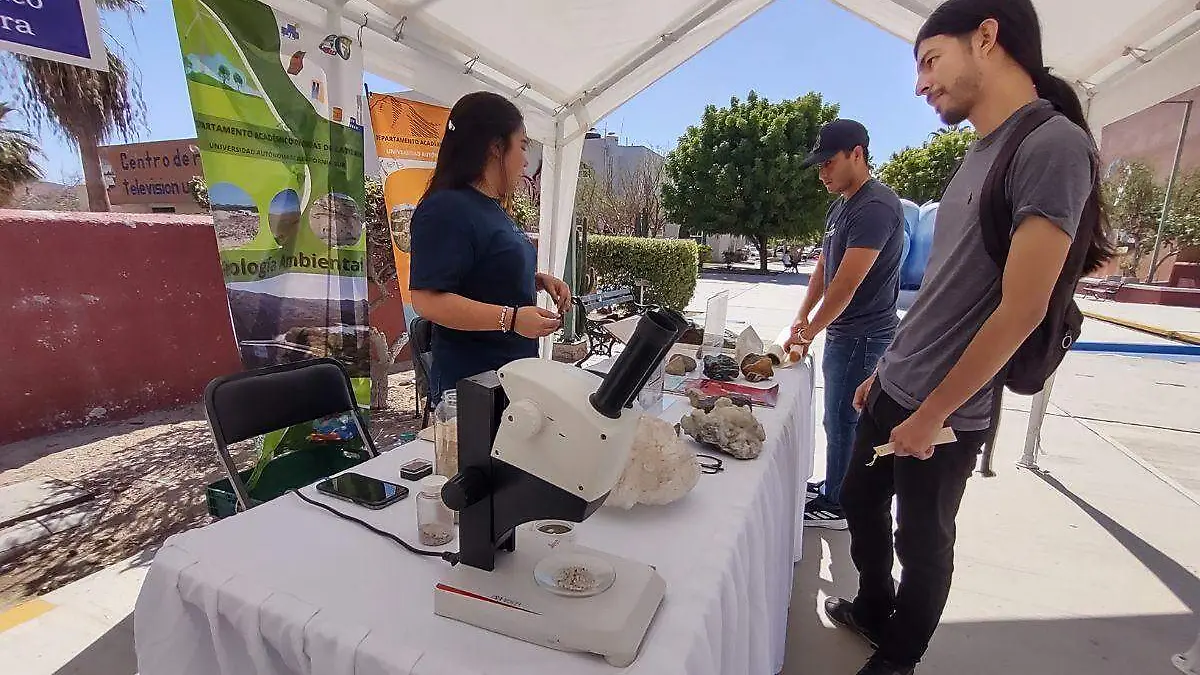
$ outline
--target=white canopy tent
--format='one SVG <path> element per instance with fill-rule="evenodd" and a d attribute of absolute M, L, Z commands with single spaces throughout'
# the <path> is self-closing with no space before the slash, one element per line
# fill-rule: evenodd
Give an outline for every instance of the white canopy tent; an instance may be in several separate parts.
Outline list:
<path fill-rule="evenodd" d="M 334 26 L 340 14 L 344 33 L 360 35 L 366 69 L 449 105 L 466 93 L 483 89 L 509 96 L 523 110 L 530 136 L 543 143 L 539 268 L 562 276 L 573 222 L 574 195 L 584 135 L 593 124 L 771 2 L 763 0 L 263 0 L 271 6 L 317 24 Z M 1200 4 L 1195 0 L 1033 0 L 1042 19 L 1046 62 L 1057 75 L 1075 84 L 1086 103 L 1093 131 L 1099 136 L 1104 126 L 1200 84 Z M 939 0 L 830 0 L 885 30 L 911 41 Z"/>
<path fill-rule="evenodd" d="M 1195 0 L 1033 0 L 1042 22 L 1045 62 L 1056 75 L 1076 85 L 1085 105 L 1093 131 L 1099 136 L 1104 126 L 1200 85 L 1200 4 Z M 911 42 L 924 21 L 941 0 L 831 0 L 876 25 Z"/>
<path fill-rule="evenodd" d="M 539 257 L 540 268 L 563 274 L 583 137 L 593 124 L 765 6 L 772 0 L 375 0 L 266 0 L 269 5 L 322 25 L 332 13 L 342 15 L 345 32 L 360 35 L 367 70 L 406 85 L 448 105 L 470 91 L 485 89 L 509 96 L 524 110 L 530 135 L 544 144 Z M 1034 0 L 1043 21 L 1046 63 L 1061 77 L 1075 83 L 1087 102 L 1093 129 L 1098 135 L 1103 126 L 1200 84 L 1200 14 L 1196 0 Z M 880 27 L 910 41 L 938 0 L 831 0 Z"/>
<path fill-rule="evenodd" d="M 360 33 L 366 69 L 449 105 L 466 93 L 485 89 L 508 96 L 523 110 L 529 135 L 543 144 L 539 268 L 562 275 L 573 218 L 574 195 L 585 132 L 596 122 L 770 2 L 767 0 L 388 0 L 265 0 L 266 4 L 312 22 L 324 24 L 329 11 L 342 15 L 346 34 Z"/>

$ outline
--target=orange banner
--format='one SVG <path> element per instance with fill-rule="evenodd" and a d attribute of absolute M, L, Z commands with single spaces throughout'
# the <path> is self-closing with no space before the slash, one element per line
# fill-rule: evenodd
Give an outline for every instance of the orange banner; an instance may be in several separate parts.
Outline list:
<path fill-rule="evenodd" d="M 409 291 L 410 251 L 410 224 L 412 213 L 425 190 L 436 163 L 438 152 L 450 112 L 449 108 L 416 101 L 393 95 L 370 94 L 369 107 L 379 162 L 395 257 L 399 287 L 405 306 L 405 325 L 414 318 Z"/>

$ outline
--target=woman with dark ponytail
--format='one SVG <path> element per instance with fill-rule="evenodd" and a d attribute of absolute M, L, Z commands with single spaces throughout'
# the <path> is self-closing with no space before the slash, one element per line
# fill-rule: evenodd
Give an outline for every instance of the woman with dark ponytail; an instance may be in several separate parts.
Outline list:
<path fill-rule="evenodd" d="M 951 586 L 956 514 L 980 450 L 992 434 L 1003 380 L 1013 372 L 1010 363 L 1032 334 L 1043 335 L 1052 302 L 1056 312 L 1069 302 L 1076 275 L 1097 268 L 1114 254 L 1099 201 L 1097 152 L 1078 98 L 1069 85 L 1050 73 L 1043 60 L 1040 25 L 1031 0 L 948 0 L 932 12 L 916 39 L 917 95 L 924 97 L 947 125 L 969 121 L 979 135 L 947 189 L 939 206 L 931 255 L 921 289 L 875 373 L 855 393 L 855 404 L 862 412 L 841 497 L 851 536 L 851 555 L 860 576 L 855 599 L 829 598 L 824 606 L 832 621 L 863 636 L 877 650 L 858 675 L 910 675 L 922 658 L 940 620 Z M 891 577 L 894 553 L 905 571 L 897 590 Z M 890 442 L 895 453 L 871 463 L 875 447 Z M 934 446 L 944 427 L 953 429 L 955 441 Z M 891 512 L 892 495 L 896 498 L 898 527 L 893 542 Z"/>
<path fill-rule="evenodd" d="M 548 336 L 561 326 L 560 314 L 570 309 L 571 291 L 564 282 L 547 273 L 536 272 L 536 248 L 502 206 L 522 179 L 528 142 L 521 113 L 510 100 L 489 92 L 477 92 L 460 98 L 451 111 L 430 184 L 412 216 L 410 285 L 414 309 L 435 325 L 430 393 L 434 402 L 463 379 L 500 367 L 513 360 L 538 356 L 537 338 Z M 559 313 L 537 307 L 536 296 L 540 290 L 549 293 Z"/>

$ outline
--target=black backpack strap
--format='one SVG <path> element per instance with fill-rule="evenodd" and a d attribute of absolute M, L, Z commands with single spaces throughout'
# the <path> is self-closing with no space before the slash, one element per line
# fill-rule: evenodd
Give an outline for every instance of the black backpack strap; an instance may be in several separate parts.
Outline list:
<path fill-rule="evenodd" d="M 1021 145 L 1032 132 L 1051 119 L 1060 114 L 1052 108 L 1041 107 L 1031 112 L 1018 122 L 1017 126 L 1004 142 L 985 179 L 979 202 L 981 230 L 985 249 L 998 268 L 1003 271 L 1009 251 L 1013 226 L 1013 207 L 1007 193 L 1007 176 L 1013 160 Z M 993 451 L 1001 415 L 1003 394 L 1008 368 L 1007 363 L 992 382 L 994 392 L 988 432 L 983 448 L 979 471 L 983 476 L 990 477 L 995 475 L 992 466 Z"/>
<path fill-rule="evenodd" d="M 1040 107 L 1023 117 L 1005 141 L 987 174 L 980 197 L 980 219 L 984 244 L 989 255 L 998 267 L 1003 270 L 1010 246 L 1013 226 L 1013 207 L 1008 197 L 1006 187 L 1008 172 L 1015 156 L 1025 139 L 1041 125 L 1060 114 L 1052 108 Z"/>

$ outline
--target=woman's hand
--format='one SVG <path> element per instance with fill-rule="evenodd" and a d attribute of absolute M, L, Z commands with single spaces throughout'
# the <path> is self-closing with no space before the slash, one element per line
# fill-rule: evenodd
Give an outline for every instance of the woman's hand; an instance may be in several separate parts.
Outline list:
<path fill-rule="evenodd" d="M 785 352 L 790 351 L 793 346 L 800 346 L 800 352 L 799 359 L 803 359 L 807 354 L 812 342 L 811 336 L 807 335 L 806 331 L 810 328 L 807 319 L 797 319 L 793 324 L 790 331 L 789 336 L 782 347 Z"/>
<path fill-rule="evenodd" d="M 559 329 L 562 323 L 560 317 L 552 311 L 533 306 L 527 306 L 517 309 L 513 327 L 514 332 L 526 338 L 533 339 L 544 337 L 552 334 Z"/>
<path fill-rule="evenodd" d="M 550 295 L 556 306 L 560 315 L 565 314 L 571 309 L 572 295 L 570 288 L 565 282 L 547 273 L 536 273 L 536 278 L 538 290 L 544 290 Z"/>

